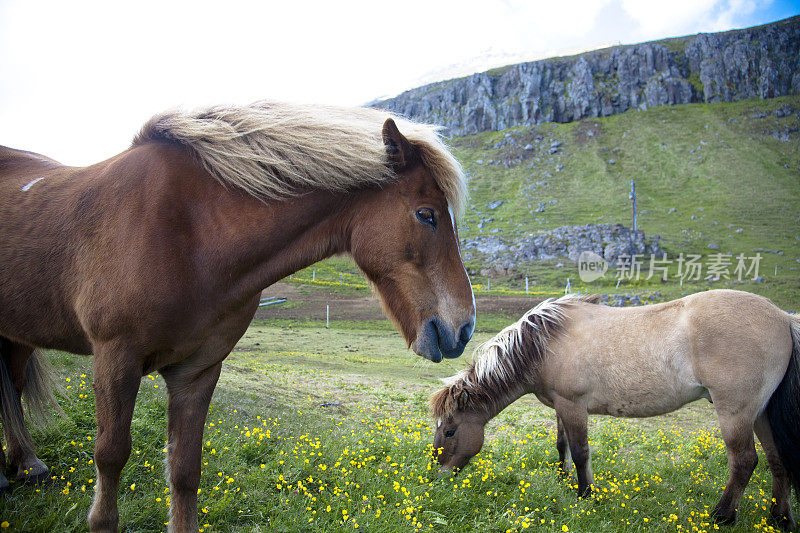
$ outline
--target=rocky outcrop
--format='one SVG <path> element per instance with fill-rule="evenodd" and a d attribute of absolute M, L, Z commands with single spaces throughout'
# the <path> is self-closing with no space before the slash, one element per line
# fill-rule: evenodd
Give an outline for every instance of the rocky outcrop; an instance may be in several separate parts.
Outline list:
<path fill-rule="evenodd" d="M 580 226 L 566 226 L 543 233 L 520 238 L 512 242 L 507 242 L 498 236 L 479 236 L 473 239 L 465 239 L 461 246 L 464 255 L 464 259 L 468 261 L 473 258 L 472 250 L 485 255 L 494 270 L 483 275 L 504 275 L 512 273 L 521 262 L 550 259 L 564 258 L 577 262 L 580 254 L 585 251 L 592 251 L 605 259 L 611 267 L 617 266 L 619 257 L 623 255 L 632 256 L 640 253 L 648 258 L 652 254 L 660 258 L 664 252 L 661 247 L 661 239 L 657 234 L 647 238 L 642 230 L 635 231 L 620 224 L 589 224 Z"/>
<path fill-rule="evenodd" d="M 372 104 L 419 120 L 444 125 L 450 135 L 467 135 L 488 130 L 499 130 L 518 125 L 532 125 L 544 122 L 568 122 L 589 117 L 607 116 L 636 108 L 699 102 L 721 102 L 756 97 L 767 98 L 800 93 L 800 16 L 759 27 L 605 49 L 574 56 L 519 64 L 412 89 L 396 97 Z"/>

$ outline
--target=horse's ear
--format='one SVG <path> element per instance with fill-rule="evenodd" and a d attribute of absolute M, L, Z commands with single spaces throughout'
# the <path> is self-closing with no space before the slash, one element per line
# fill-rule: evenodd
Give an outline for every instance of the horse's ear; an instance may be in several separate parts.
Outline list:
<path fill-rule="evenodd" d="M 469 395 L 466 389 L 462 389 L 460 393 L 457 395 L 456 400 L 458 409 L 463 411 L 466 407 L 469 401 Z"/>
<path fill-rule="evenodd" d="M 407 169 L 415 162 L 414 149 L 406 137 L 401 134 L 392 118 L 388 118 L 383 125 L 382 134 L 383 141 L 386 148 L 390 166 L 397 172 Z"/>

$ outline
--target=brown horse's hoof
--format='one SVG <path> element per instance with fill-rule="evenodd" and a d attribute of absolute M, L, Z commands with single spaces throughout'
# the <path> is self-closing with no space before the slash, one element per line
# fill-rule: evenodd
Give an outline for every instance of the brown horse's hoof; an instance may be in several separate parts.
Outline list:
<path fill-rule="evenodd" d="M 791 511 L 786 515 L 778 511 L 775 505 L 773 505 L 770 512 L 771 518 L 771 522 L 781 530 L 786 532 L 795 531 L 797 527 L 797 525 L 791 513 Z"/>
<path fill-rule="evenodd" d="M 736 512 L 730 513 L 726 513 L 719 509 L 720 508 L 715 508 L 710 515 L 711 519 L 716 523 L 720 525 L 734 525 L 736 521 Z"/>
<path fill-rule="evenodd" d="M 43 462 L 37 459 L 33 464 L 24 469 L 20 468 L 17 474 L 16 479 L 25 485 L 40 484 L 49 480 L 49 470 Z"/>

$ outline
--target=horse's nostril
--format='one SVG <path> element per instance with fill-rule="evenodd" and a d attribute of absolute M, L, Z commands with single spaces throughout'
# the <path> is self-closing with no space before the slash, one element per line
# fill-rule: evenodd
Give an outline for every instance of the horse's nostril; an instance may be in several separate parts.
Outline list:
<path fill-rule="evenodd" d="M 464 346 L 468 343 L 472 336 L 474 331 L 475 325 L 474 319 L 472 318 L 462 326 L 460 330 L 459 336 L 459 340 Z"/>

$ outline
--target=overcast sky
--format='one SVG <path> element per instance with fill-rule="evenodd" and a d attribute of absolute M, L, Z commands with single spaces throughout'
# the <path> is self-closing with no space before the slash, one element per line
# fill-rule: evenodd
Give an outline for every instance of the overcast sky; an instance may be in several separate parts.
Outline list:
<path fill-rule="evenodd" d="M 81 165 L 97 162 L 124 150 L 142 123 L 158 111 L 177 106 L 190 107 L 219 103 L 247 103 L 261 99 L 348 105 L 359 105 L 427 82 L 524 59 L 535 59 L 610 45 L 751 26 L 800 14 L 799 0 L 545 0 L 473 0 L 334 1 L 226 2 L 139 0 L 135 2 L 0 0 L 0 144 L 43 153 L 68 164 Z"/>

